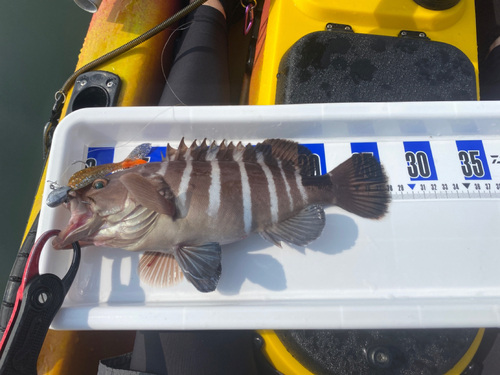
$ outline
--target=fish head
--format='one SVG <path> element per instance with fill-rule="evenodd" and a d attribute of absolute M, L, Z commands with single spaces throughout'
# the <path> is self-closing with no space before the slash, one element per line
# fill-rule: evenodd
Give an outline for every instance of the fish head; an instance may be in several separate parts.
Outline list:
<path fill-rule="evenodd" d="M 92 184 L 82 189 L 69 191 L 67 200 L 63 204 L 71 213 L 70 219 L 67 225 L 52 242 L 55 249 L 61 249 L 70 248 L 71 242 L 80 241 L 82 245 L 93 245 L 96 237 L 110 219 L 115 215 L 126 211 L 125 207 L 127 199 L 127 191 L 118 179 L 98 178 Z"/>
<path fill-rule="evenodd" d="M 90 245 L 126 248 L 131 246 L 147 234 L 159 214 L 167 214 L 171 216 L 175 215 L 175 207 L 173 202 L 166 193 L 168 186 L 159 176 L 151 176 L 147 173 L 141 173 L 136 167 L 100 178 L 95 179 L 92 183 L 84 188 L 68 192 L 68 201 L 63 204 L 72 213 L 67 226 L 54 239 L 52 244 L 55 249 L 69 249 L 72 242 L 79 241 L 82 246 Z"/>

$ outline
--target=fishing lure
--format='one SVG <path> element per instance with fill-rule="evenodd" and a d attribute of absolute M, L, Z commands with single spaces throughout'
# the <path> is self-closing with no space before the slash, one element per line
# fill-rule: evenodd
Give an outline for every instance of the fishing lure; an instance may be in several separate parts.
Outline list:
<path fill-rule="evenodd" d="M 143 143 L 136 147 L 122 162 L 105 164 L 86 168 L 74 173 L 69 180 L 67 186 L 61 186 L 57 187 L 53 184 L 51 184 L 51 189 L 53 190 L 49 195 L 46 202 L 49 207 L 56 207 L 68 200 L 68 194 L 72 191 L 78 190 L 87 186 L 97 179 L 118 171 L 130 168 L 134 166 L 146 163 L 146 161 L 142 159 L 147 156 L 151 150 L 151 143 Z"/>

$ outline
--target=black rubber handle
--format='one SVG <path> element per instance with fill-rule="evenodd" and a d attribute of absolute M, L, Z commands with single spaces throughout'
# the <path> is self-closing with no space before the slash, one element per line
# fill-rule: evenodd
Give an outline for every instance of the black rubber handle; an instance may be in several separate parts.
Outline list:
<path fill-rule="evenodd" d="M 66 292 L 64 286 L 60 278 L 52 274 L 43 274 L 35 278 L 27 284 L 23 296 L 23 302 L 11 333 L 6 344 L 0 360 L 0 375 L 37 375 L 37 359 L 46 335 L 52 321 L 63 302 Z"/>
<path fill-rule="evenodd" d="M 27 259 L 35 242 L 39 216 L 38 214 L 29 231 L 17 255 L 16 260 L 11 270 L 0 309 L 0 339 L 1 339 L 7 326 L 9 320 L 11 316 L 16 298 L 18 289 L 25 269 Z"/>

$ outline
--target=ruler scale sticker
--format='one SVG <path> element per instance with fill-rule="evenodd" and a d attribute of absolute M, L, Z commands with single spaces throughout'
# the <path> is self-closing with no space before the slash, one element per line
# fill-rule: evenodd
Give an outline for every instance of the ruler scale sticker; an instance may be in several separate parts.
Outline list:
<path fill-rule="evenodd" d="M 500 141 L 494 140 L 472 140 L 387 141 L 373 142 L 329 143 L 325 144 L 328 168 L 330 169 L 339 164 L 348 157 L 347 150 L 351 153 L 368 152 L 374 154 L 373 150 L 377 150 L 381 161 L 389 177 L 388 189 L 394 200 L 452 200 L 475 199 L 500 199 Z"/>
<path fill-rule="evenodd" d="M 493 183 L 484 146 L 482 140 L 464 140 L 462 141 L 438 141 L 420 142 L 429 145 L 422 150 L 426 155 L 421 155 L 421 167 L 417 158 L 416 168 L 410 167 L 409 162 L 408 151 L 416 151 L 407 149 L 405 141 L 405 158 L 408 170 L 407 176 L 389 171 L 391 193 L 394 200 L 409 200 L 420 199 L 429 200 L 438 199 L 442 200 L 471 199 L 500 199 L 500 168 L 495 170 L 498 182 Z M 424 176 L 415 177 L 415 170 L 419 168 L 423 169 Z M 429 171 L 425 165 L 425 156 L 428 156 Z M 381 142 L 390 148 L 391 143 Z M 498 147 L 498 142 L 493 143 Z M 408 182 L 408 180 L 416 182 L 414 183 Z"/>
<path fill-rule="evenodd" d="M 467 140 L 391 141 L 369 142 L 338 142 L 303 144 L 311 150 L 313 159 L 307 162 L 314 163 L 316 174 L 325 174 L 355 153 L 370 153 L 381 161 L 389 177 L 387 188 L 394 200 L 429 200 L 500 199 L 500 141 L 491 139 L 483 140 Z M 115 161 L 113 158 L 124 159 L 115 155 L 114 148 L 88 148 L 87 161 L 92 165 L 98 165 Z M 161 156 L 166 154 L 166 147 L 154 147 L 148 158 L 150 162 L 161 161 Z"/>

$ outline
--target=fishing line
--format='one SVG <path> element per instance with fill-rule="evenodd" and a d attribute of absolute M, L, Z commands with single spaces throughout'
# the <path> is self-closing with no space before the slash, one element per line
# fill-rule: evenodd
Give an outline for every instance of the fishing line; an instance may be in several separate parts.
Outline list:
<path fill-rule="evenodd" d="M 145 33 L 122 46 L 85 65 L 70 76 L 59 91 L 65 94 L 73 84 L 78 76 L 88 71 L 93 69 L 97 66 L 102 64 L 125 52 L 126 52 L 144 42 L 183 18 L 188 14 L 206 2 L 208 0 L 196 0 L 160 24 Z"/>
<path fill-rule="evenodd" d="M 75 161 L 70 165 L 74 165 L 78 163 L 83 163 L 81 164 L 87 165 L 87 163 L 83 161 L 79 160 Z"/>
<path fill-rule="evenodd" d="M 175 106 L 170 106 L 166 107 L 145 124 L 141 129 L 139 129 L 133 137 L 127 141 L 123 143 L 119 143 L 119 141 L 117 141 L 116 145 L 112 146 L 102 146 L 97 148 L 94 148 L 93 151 L 97 151 L 104 150 L 110 147 L 113 147 L 115 150 L 126 146 L 132 142 L 149 126 L 159 117 L 163 115 L 169 111 L 175 109 L 173 108 L 180 105 Z M 82 163 L 86 165 L 85 161 L 78 160 L 74 160 L 61 174 L 57 181 L 51 181 L 47 180 L 47 183 L 55 184 L 60 185 L 58 181 L 65 175 L 72 166 L 78 163 Z"/>
<path fill-rule="evenodd" d="M 174 29 L 166 42 L 162 50 L 161 55 L 161 62 L 160 60 L 162 72 L 164 78 L 168 85 L 168 82 L 164 67 L 164 56 L 165 50 L 170 40 L 177 31 L 183 31 L 188 29 L 194 21 L 191 21 Z"/>
<path fill-rule="evenodd" d="M 117 144 L 116 148 L 124 147 L 125 146 L 132 142 L 132 141 L 138 137 L 138 135 L 142 133 L 149 126 L 159 117 L 166 113 L 167 111 L 172 110 L 177 106 L 180 106 L 178 105 L 174 106 L 171 106 L 165 107 L 165 109 L 158 114 L 156 115 L 141 129 L 129 140 L 126 142 L 121 144 Z"/>
<path fill-rule="evenodd" d="M 44 159 L 46 159 L 49 153 L 51 145 L 53 132 L 59 121 L 68 90 L 74 83 L 79 75 L 94 69 L 98 66 L 124 53 L 141 44 L 174 24 L 186 16 L 191 12 L 206 2 L 208 0 L 196 0 L 160 24 L 122 46 L 108 53 L 85 65 L 72 74 L 66 81 L 62 87 L 56 93 L 56 100 L 53 106 L 49 120 L 44 127 L 43 136 L 43 149 Z"/>
<path fill-rule="evenodd" d="M 167 78 L 164 68 L 164 53 L 167 46 L 174 33 L 178 31 L 183 31 L 188 29 L 194 21 L 190 21 L 190 22 L 180 26 L 173 31 L 169 37 L 162 50 L 161 55 L 161 61 L 160 61 L 162 73 L 165 80 L 166 84 L 172 93 L 178 101 L 182 104 L 186 106 L 186 104 L 179 98 L 170 85 Z"/>

